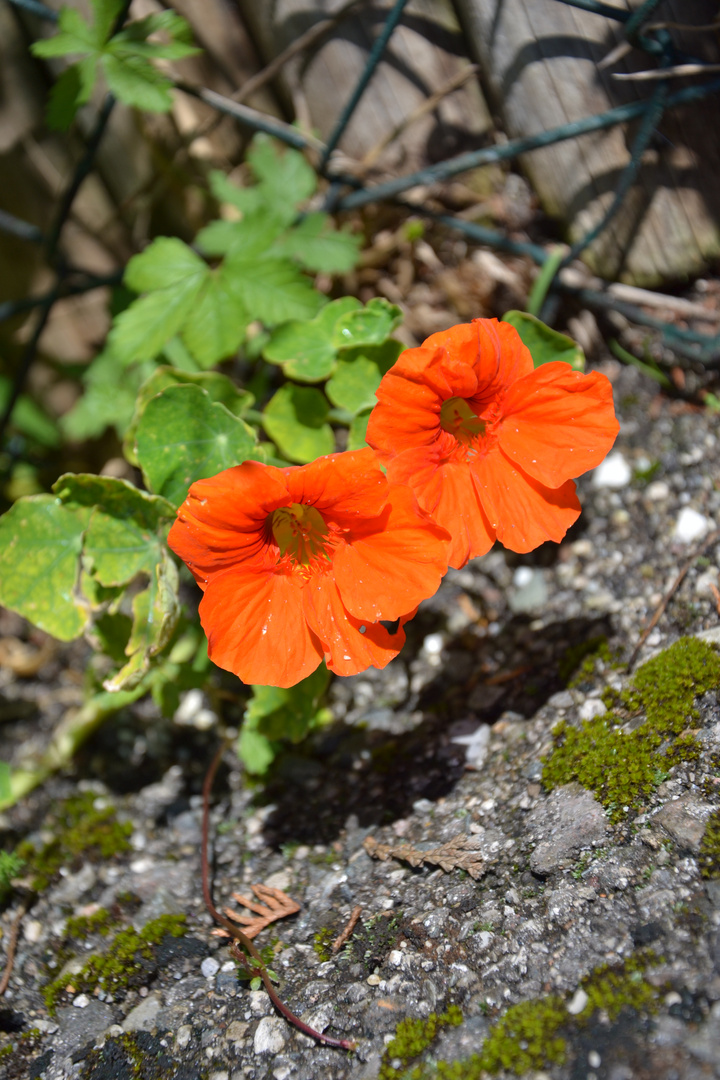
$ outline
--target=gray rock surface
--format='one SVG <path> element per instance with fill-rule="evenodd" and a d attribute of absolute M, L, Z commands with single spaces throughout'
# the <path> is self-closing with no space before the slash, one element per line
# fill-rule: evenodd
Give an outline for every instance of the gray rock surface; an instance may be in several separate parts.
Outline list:
<path fill-rule="evenodd" d="M 659 398 L 637 372 L 609 364 L 622 424 L 617 447 L 633 474 L 622 488 L 578 482 L 584 515 L 564 544 L 521 558 L 497 550 L 449 576 L 408 627 L 407 649 L 389 668 L 333 683 L 330 702 L 337 722 L 281 757 L 262 785 L 248 786 L 228 753 L 213 802 L 214 896 L 219 908 L 256 882 L 275 883 L 301 903 L 301 911 L 258 935 L 258 947 L 271 947 L 280 994 L 294 1011 L 333 1037 L 357 1039 L 355 1055 L 312 1043 L 276 1014 L 266 994 L 236 976 L 228 944 L 215 937 L 202 900 L 199 855 L 199 791 L 215 746 L 214 733 L 169 722 L 147 701 L 126 710 L 102 732 L 76 769 L 134 825 L 133 850 L 68 867 L 35 901 L 2 1005 L 32 1030 L 41 1080 L 119 1080 L 133 1075 L 125 1047 L 132 1038 L 147 1063 L 161 1061 L 168 1080 L 207 1077 L 234 1080 L 374 1080 L 400 1019 L 424 1019 L 454 1003 L 462 1009 L 463 1024 L 444 1030 L 430 1054 L 450 1061 L 479 1052 L 510 1007 L 553 995 L 563 1004 L 565 1063 L 542 1062 L 519 1073 L 527 1080 L 711 1080 L 720 1074 L 720 878 L 703 879 L 697 855 L 708 816 L 719 809 L 720 704 L 712 691 L 697 703 L 698 761 L 671 766 L 642 808 L 612 818 L 593 793 L 571 784 L 550 792 L 542 784 L 543 762 L 558 720 L 576 726 L 596 711 L 604 691 L 628 686 L 628 673 L 604 659 L 569 685 L 557 672 L 570 647 L 603 635 L 614 653 L 627 657 L 689 551 L 673 531 L 683 506 L 720 522 L 720 437 L 716 418 Z M 90 954 L 106 950 L 113 934 L 66 942 L 67 917 L 91 913 L 99 904 L 115 911 L 122 927 L 179 910 L 188 917 L 188 936 L 166 940 L 122 990 L 89 992 L 83 1009 L 61 992 L 56 1016 L 50 1017 L 41 989 L 66 964 L 67 984 Z M 682 635 L 717 631 L 718 613 L 707 572 L 720 564 L 720 544 L 692 568 L 648 640 L 641 662 Z M 421 853 L 466 837 L 484 863 L 477 881 L 459 869 L 370 858 L 362 844 L 369 834 L 382 845 L 412 844 Z M 7 847 L 25 835 L 41 842 L 53 803 L 75 791 L 74 779 L 56 777 L 3 817 Z M 623 986 L 643 984 L 652 1008 L 604 1007 L 586 1017 L 587 979 L 607 965 L 616 973 L 630 961 L 642 970 Z M 520 565 L 541 569 L 548 599 L 541 608 L 515 614 L 507 601 Z M 484 725 L 491 731 L 477 768 L 467 768 L 467 740 Z M 362 914 L 346 945 L 336 955 L 326 951 L 358 905 Z M 38 685 L 4 682 L 2 693 L 33 698 Z M 227 682 L 228 723 L 238 723 L 237 684 Z M 12 757 L 13 727 L 0 727 L 0 760 Z M 18 904 L 15 896 L 0 920 L 6 942 Z M 8 1072 L 13 1055 L 0 1058 L 0 1080 L 28 1074 Z M 23 722 L 29 736 L 43 731 L 40 717 Z"/>

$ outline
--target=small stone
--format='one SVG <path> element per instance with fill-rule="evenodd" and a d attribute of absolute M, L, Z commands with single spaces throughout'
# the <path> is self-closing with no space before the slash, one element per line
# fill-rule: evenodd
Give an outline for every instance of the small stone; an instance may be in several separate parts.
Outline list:
<path fill-rule="evenodd" d="M 368 976 L 366 981 L 368 985 L 373 986 L 378 986 L 382 981 L 381 975 L 374 973 Z"/>
<path fill-rule="evenodd" d="M 595 1050 L 591 1050 L 588 1054 L 588 1063 L 590 1067 L 595 1069 L 600 1067 L 602 1059 L 599 1053 Z"/>
<path fill-rule="evenodd" d="M 654 822 L 659 822 L 682 849 L 697 855 L 704 834 L 706 821 L 712 809 L 710 804 L 702 802 L 690 795 L 684 795 L 662 807 L 654 817 Z"/>
<path fill-rule="evenodd" d="M 426 636 L 422 644 L 423 651 L 430 655 L 439 655 L 442 651 L 444 643 L 442 634 L 438 633 L 434 633 Z"/>
<path fill-rule="evenodd" d="M 254 1036 L 253 1046 L 255 1054 L 278 1054 L 283 1050 L 286 1044 L 285 1033 L 287 1029 L 284 1021 L 277 1017 L 264 1017 L 259 1023 Z"/>
<path fill-rule="evenodd" d="M 628 463 L 619 451 L 614 451 L 593 471 L 593 487 L 598 488 L 604 488 L 616 490 L 626 487 L 630 482 L 633 473 Z"/>
<path fill-rule="evenodd" d="M 237 1043 L 243 1041 L 248 1029 L 248 1023 L 243 1021 L 233 1020 L 228 1026 L 225 1033 L 225 1037 L 227 1041 Z"/>
<path fill-rule="evenodd" d="M 216 975 L 220 968 L 219 962 L 213 957 L 207 957 L 202 962 L 201 967 L 201 971 L 205 978 L 211 978 Z"/>
<path fill-rule="evenodd" d="M 483 724 L 470 735 L 458 736 L 451 739 L 453 743 L 466 746 L 466 762 L 477 770 L 482 766 L 487 756 L 489 745 L 491 729 L 489 725 Z"/>
<path fill-rule="evenodd" d="M 177 1030 L 175 1037 L 175 1043 L 179 1049 L 185 1049 L 189 1044 L 192 1037 L 192 1026 L 185 1024 L 187 1025 L 181 1025 Z"/>
<path fill-rule="evenodd" d="M 42 924 L 39 920 L 33 919 L 24 924 L 23 931 L 23 935 L 26 941 L 31 944 L 37 943 L 41 939 L 43 927 Z"/>
<path fill-rule="evenodd" d="M 511 592 L 508 599 L 509 606 L 514 613 L 528 612 L 540 609 L 547 603 L 548 593 L 545 577 L 542 569 L 523 566 L 517 568 L 513 576 L 513 584 L 516 590 Z"/>
<path fill-rule="evenodd" d="M 581 706 L 579 712 L 580 718 L 585 721 L 589 721 L 604 714 L 607 710 L 605 705 L 601 699 L 595 698 L 588 698 Z"/>
<path fill-rule="evenodd" d="M 580 986 L 576 991 L 571 1000 L 566 1006 L 567 1011 L 572 1015 L 578 1015 L 584 1010 L 588 1003 L 589 998 L 586 992 Z"/>
<path fill-rule="evenodd" d="M 156 1024 L 156 1019 L 162 1003 L 158 994 L 149 994 L 130 1012 L 122 1023 L 122 1027 L 125 1032 L 140 1031 L 152 1031 Z"/>
<path fill-rule="evenodd" d="M 647 499 L 654 502 L 665 501 L 670 495 L 670 489 L 667 483 L 663 481 L 654 481 L 648 485 L 645 494 Z"/>
<path fill-rule="evenodd" d="M 574 782 L 553 791 L 549 798 L 533 810 L 528 819 L 528 825 L 540 836 L 549 837 L 540 841 L 530 856 L 530 867 L 533 872 L 544 876 L 563 868 L 573 861 L 581 850 L 600 844 L 607 838 L 606 812 L 593 795 Z"/>
<path fill-rule="evenodd" d="M 705 536 L 714 525 L 710 520 L 692 508 L 686 506 L 681 509 L 676 522 L 673 538 L 682 543 L 691 543 Z"/>
<path fill-rule="evenodd" d="M 82 1009 L 86 1008 L 90 1003 L 90 998 L 85 993 L 77 995 L 72 1002 L 72 1006 L 76 1008 Z"/>

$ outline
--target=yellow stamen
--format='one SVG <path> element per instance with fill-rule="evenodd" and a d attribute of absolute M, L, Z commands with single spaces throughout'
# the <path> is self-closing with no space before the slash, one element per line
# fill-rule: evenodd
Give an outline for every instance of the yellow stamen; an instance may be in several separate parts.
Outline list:
<path fill-rule="evenodd" d="M 485 435 L 486 424 L 473 411 L 465 399 L 458 397 L 452 397 L 444 402 L 440 411 L 440 424 L 443 429 L 453 435 L 461 442 L 469 445 L 475 437 Z"/>
<path fill-rule="evenodd" d="M 321 514 L 313 507 L 302 504 L 294 503 L 289 506 L 275 510 L 272 515 L 271 524 L 273 536 L 283 556 L 288 554 L 294 564 L 309 567 L 314 558 L 329 558 L 325 548 L 329 530 Z"/>

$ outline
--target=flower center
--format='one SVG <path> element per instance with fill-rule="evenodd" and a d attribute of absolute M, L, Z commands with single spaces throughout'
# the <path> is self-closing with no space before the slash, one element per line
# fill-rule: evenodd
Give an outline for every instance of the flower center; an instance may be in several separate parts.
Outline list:
<path fill-rule="evenodd" d="M 302 504 L 294 503 L 289 506 L 277 509 L 271 514 L 271 527 L 273 536 L 280 550 L 282 556 L 289 555 L 293 565 L 300 565 L 307 568 L 315 558 L 323 558 L 329 561 L 326 545 L 329 535 L 329 529 L 321 514 L 313 507 Z"/>
<path fill-rule="evenodd" d="M 485 434 L 486 424 L 473 411 L 465 399 L 458 397 L 453 397 L 443 402 L 440 412 L 440 426 L 447 432 L 451 434 L 460 442 L 466 445 L 470 445 L 474 439 Z"/>

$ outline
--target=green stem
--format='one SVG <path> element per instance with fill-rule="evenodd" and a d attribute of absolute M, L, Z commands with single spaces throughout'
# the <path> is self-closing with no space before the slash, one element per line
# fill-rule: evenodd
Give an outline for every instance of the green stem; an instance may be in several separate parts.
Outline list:
<path fill-rule="evenodd" d="M 672 382 L 661 370 L 644 362 L 622 347 L 616 339 L 610 339 L 608 343 L 611 352 L 620 360 L 630 365 L 635 367 L 647 376 L 654 380 L 665 389 L 672 389 Z"/>
<path fill-rule="evenodd" d="M 96 695 L 79 709 L 69 710 L 57 726 L 45 751 L 34 759 L 30 758 L 18 768 L 12 768 L 9 780 L 9 794 L 0 799 L 0 811 L 12 806 L 55 772 L 70 763 L 77 750 L 95 731 L 106 718 L 139 698 L 148 688 L 142 684 L 131 690 L 113 693 L 105 692 Z"/>
<path fill-rule="evenodd" d="M 529 296 L 526 309 L 529 314 L 538 317 L 545 299 L 557 272 L 567 253 L 567 247 L 560 245 L 551 249 L 536 278 Z"/>

